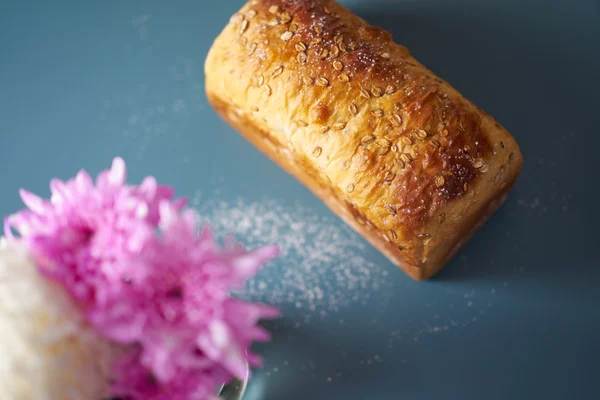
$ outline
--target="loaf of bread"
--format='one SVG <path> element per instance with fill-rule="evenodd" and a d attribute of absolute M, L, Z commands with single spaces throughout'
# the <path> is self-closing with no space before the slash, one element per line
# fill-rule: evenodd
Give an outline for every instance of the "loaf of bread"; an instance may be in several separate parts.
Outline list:
<path fill-rule="evenodd" d="M 427 279 L 436 274 L 506 198 L 521 170 L 522 157 L 516 141 L 500 124 L 413 58 L 406 48 L 393 42 L 390 34 L 369 24 L 332 0 L 252 0 L 233 16 L 210 50 L 205 65 L 207 97 L 216 111 L 248 140 L 284 169 L 300 181 L 375 247 L 415 280 Z"/>

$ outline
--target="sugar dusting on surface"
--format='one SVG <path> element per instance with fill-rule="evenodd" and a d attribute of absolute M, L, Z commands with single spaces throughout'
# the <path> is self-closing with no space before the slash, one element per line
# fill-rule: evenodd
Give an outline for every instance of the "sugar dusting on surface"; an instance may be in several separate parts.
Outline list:
<path fill-rule="evenodd" d="M 206 198 L 197 192 L 190 204 L 198 210 L 203 220 L 209 222 L 219 237 L 232 233 L 249 248 L 275 243 L 280 246 L 282 253 L 277 261 L 268 265 L 251 281 L 241 296 L 279 306 L 292 318 L 296 328 L 317 318 L 334 318 L 340 326 L 348 325 L 346 319 L 329 315 L 338 311 L 369 304 L 371 318 L 365 322 L 372 330 L 385 325 L 387 332 L 384 346 L 391 349 L 397 343 L 416 343 L 425 335 L 437 335 L 454 329 L 467 328 L 489 313 L 498 297 L 500 289 L 476 290 L 470 285 L 447 286 L 430 299 L 418 295 L 421 284 L 405 279 L 397 279 L 393 274 L 400 272 L 390 265 L 378 265 L 366 257 L 371 253 L 366 242 L 348 226 L 342 223 L 332 215 L 323 216 L 301 204 L 291 204 L 271 199 L 251 201 L 245 199 L 223 200 L 226 184 L 220 179 L 212 183 L 216 188 Z M 464 255 L 460 258 L 466 264 L 468 259 Z M 391 321 L 388 317 L 391 312 L 395 317 Z M 420 315 L 417 322 L 414 315 Z"/>
<path fill-rule="evenodd" d="M 272 264 L 259 273 L 248 285 L 246 295 L 273 304 L 315 312 L 321 315 L 352 303 L 366 304 L 372 294 L 380 289 L 388 272 L 382 268 L 365 259 L 363 255 L 366 245 L 349 227 L 342 226 L 332 217 L 319 216 L 298 204 L 291 211 L 275 201 L 250 202 L 240 199 L 234 201 L 208 202 L 201 204 L 198 197 L 194 202 L 203 218 L 211 224 L 218 235 L 233 233 L 249 248 L 275 243 L 279 245 L 282 252 L 280 262 Z"/>

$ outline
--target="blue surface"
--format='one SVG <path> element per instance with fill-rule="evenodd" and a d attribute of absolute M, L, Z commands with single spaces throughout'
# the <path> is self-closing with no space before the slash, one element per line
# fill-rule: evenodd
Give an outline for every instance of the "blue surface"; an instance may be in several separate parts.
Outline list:
<path fill-rule="evenodd" d="M 186 195 L 204 194 L 201 201 L 240 198 L 247 202 L 275 201 L 286 214 L 324 217 L 343 240 L 362 244 L 352 251 L 373 267 L 382 284 L 361 289 L 339 284 L 327 272 L 310 281 L 333 288 L 352 300 L 334 307 L 321 301 L 312 309 L 281 299 L 286 318 L 270 326 L 275 335 L 273 342 L 260 348 L 266 358 L 266 367 L 254 375 L 247 399 L 578 399 L 597 398 L 599 307 L 598 205 L 600 26 L 597 1 L 438 0 L 366 1 L 343 2 L 366 19 L 391 31 L 397 41 L 406 45 L 417 58 L 498 119 L 519 140 L 525 159 L 524 171 L 509 201 L 434 281 L 413 282 L 350 231 L 301 185 L 285 174 L 218 118 L 204 98 L 203 61 L 211 43 L 242 1 L 211 1 L 1 2 L 0 13 L 0 149 L 2 168 L 0 214 L 10 213 L 21 207 L 16 191 L 22 186 L 47 196 L 50 177 L 68 178 L 81 167 L 95 173 L 108 166 L 114 155 L 124 156 L 129 165 L 131 182 L 151 173 Z M 263 272 L 271 283 L 304 260 L 292 253 Z M 339 254 L 321 267 L 334 269 L 347 260 Z M 270 300 L 268 285 L 254 297 Z"/>

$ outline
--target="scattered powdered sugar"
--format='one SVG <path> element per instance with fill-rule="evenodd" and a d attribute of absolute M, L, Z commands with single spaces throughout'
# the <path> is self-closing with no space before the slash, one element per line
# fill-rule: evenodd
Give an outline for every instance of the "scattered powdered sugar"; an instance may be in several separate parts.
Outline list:
<path fill-rule="evenodd" d="M 353 303 L 366 304 L 371 294 L 383 285 L 387 271 L 368 261 L 362 255 L 367 245 L 348 227 L 336 221 L 334 217 L 322 217 L 298 204 L 288 208 L 273 200 L 250 202 L 239 198 L 235 201 L 226 201 L 215 203 L 207 202 L 199 208 L 200 215 L 212 225 L 218 236 L 232 233 L 249 248 L 275 243 L 280 246 L 281 254 L 279 260 L 264 268 L 248 285 L 245 296 L 281 306 L 288 305 L 302 310 L 317 311 L 324 317 L 327 311 L 338 311 L 340 307 Z M 199 197 L 192 204 L 199 205 Z"/>

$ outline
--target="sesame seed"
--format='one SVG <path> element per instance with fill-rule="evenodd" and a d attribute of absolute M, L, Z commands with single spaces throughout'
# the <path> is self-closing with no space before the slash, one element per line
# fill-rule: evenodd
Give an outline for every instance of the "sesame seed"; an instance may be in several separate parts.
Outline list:
<path fill-rule="evenodd" d="M 492 147 L 492 153 L 495 157 L 497 154 L 497 149 L 494 147 Z"/>
<path fill-rule="evenodd" d="M 329 126 L 322 126 L 320 129 L 320 133 L 323 134 L 327 133 L 330 129 Z"/>
<path fill-rule="evenodd" d="M 387 171 L 386 175 L 385 175 L 384 179 L 386 182 L 390 182 L 394 180 L 396 176 L 396 174 L 395 173 L 391 171 Z"/>
<path fill-rule="evenodd" d="M 404 144 L 406 146 L 412 145 L 413 143 L 410 137 L 406 136 L 403 136 L 401 139 L 402 144 Z"/>
<path fill-rule="evenodd" d="M 389 59 L 390 58 L 390 54 L 386 52 L 385 52 L 381 54 L 381 57 L 385 59 Z"/>
<path fill-rule="evenodd" d="M 279 7 L 276 5 L 274 5 L 270 7 L 269 10 L 270 13 L 275 14 L 279 12 Z"/>
<path fill-rule="evenodd" d="M 322 148 L 320 147 L 316 147 L 313 151 L 313 156 L 318 157 L 320 156 L 322 152 Z"/>
<path fill-rule="evenodd" d="M 353 103 L 351 103 L 348 108 L 350 112 L 354 115 L 357 115 L 358 111 L 358 110 L 357 106 Z"/>
<path fill-rule="evenodd" d="M 398 146 L 395 144 L 394 143 L 391 147 L 391 149 L 393 152 L 397 152 L 398 150 Z"/>
<path fill-rule="evenodd" d="M 270 26 L 275 26 L 279 25 L 279 20 L 275 18 L 274 18 L 270 20 L 269 23 Z"/>
<path fill-rule="evenodd" d="M 314 81 L 311 77 L 306 76 L 304 77 L 303 78 L 303 82 L 307 85 L 313 85 Z"/>
<path fill-rule="evenodd" d="M 422 239 L 426 239 L 431 238 L 431 235 L 428 233 L 420 233 L 422 234 L 418 234 L 417 237 Z"/>
<path fill-rule="evenodd" d="M 320 58 L 323 60 L 326 59 L 329 53 L 329 51 L 325 48 L 323 48 L 320 54 Z"/>
<path fill-rule="evenodd" d="M 319 44 L 323 41 L 323 39 L 319 37 L 312 39 L 310 43 L 310 44 L 314 45 Z"/>
<path fill-rule="evenodd" d="M 428 138 L 427 137 L 428 135 L 426 131 L 422 129 L 418 129 L 416 133 L 417 138 L 422 139 Z"/>
<path fill-rule="evenodd" d="M 405 166 L 405 162 L 400 158 L 398 158 L 395 160 L 397 165 L 402 169 L 404 169 L 406 165 Z"/>
<path fill-rule="evenodd" d="M 295 45 L 295 47 L 296 51 L 301 52 L 303 52 L 307 50 L 307 49 L 306 45 L 302 42 L 300 42 Z"/>
<path fill-rule="evenodd" d="M 397 89 L 396 87 L 392 85 L 388 85 L 386 88 L 385 93 L 389 95 L 395 93 Z"/>
<path fill-rule="evenodd" d="M 339 49 L 344 52 L 347 52 L 345 43 L 341 42 L 339 44 L 338 42 Z"/>
<path fill-rule="evenodd" d="M 355 185 L 353 184 L 349 184 L 346 189 L 348 193 L 352 193 L 355 189 Z"/>
<path fill-rule="evenodd" d="M 369 98 L 371 97 L 369 92 L 365 89 L 360 89 L 360 95 L 365 98 L 367 99 L 371 99 Z"/>
<path fill-rule="evenodd" d="M 323 31 L 322 27 L 318 26 L 315 26 L 314 31 L 318 34 L 322 34 L 323 32 Z"/>
<path fill-rule="evenodd" d="M 397 215 L 397 210 L 395 206 L 391 204 L 386 204 L 385 207 L 389 214 L 393 215 Z"/>
<path fill-rule="evenodd" d="M 466 193 L 468 190 L 468 183 L 464 183 L 463 188 L 464 192 Z"/>
<path fill-rule="evenodd" d="M 363 145 L 367 145 L 371 143 L 375 140 L 375 136 L 371 135 L 367 135 L 362 137 L 361 142 Z"/>
<path fill-rule="evenodd" d="M 381 109 L 373 109 L 372 111 L 371 109 L 371 114 L 379 118 L 383 117 L 384 113 L 385 112 Z"/>
<path fill-rule="evenodd" d="M 344 67 L 342 63 L 342 62 L 336 60 L 336 61 L 333 62 L 333 66 L 335 70 L 340 71 L 342 71 Z"/>
<path fill-rule="evenodd" d="M 461 132 L 465 132 L 466 130 L 466 129 L 462 120 L 460 120 L 459 123 L 459 129 Z"/>
<path fill-rule="evenodd" d="M 381 88 L 378 87 L 374 87 L 372 90 L 372 92 L 373 96 L 377 97 L 381 97 L 383 94 L 384 93 Z"/>
<path fill-rule="evenodd" d="M 342 82 L 348 82 L 350 81 L 350 77 L 347 74 L 343 73 L 339 75 L 338 79 Z"/>
<path fill-rule="evenodd" d="M 274 78 L 282 74 L 284 68 L 283 66 L 279 66 L 273 71 L 272 76 Z"/>
<path fill-rule="evenodd" d="M 444 92 L 441 92 L 439 96 L 441 97 L 439 98 L 446 99 L 448 96 L 448 94 Z"/>
<path fill-rule="evenodd" d="M 440 133 L 442 137 L 447 137 L 449 134 L 449 132 L 447 128 L 443 128 Z"/>
<path fill-rule="evenodd" d="M 348 44 L 348 46 L 353 52 L 356 48 L 356 43 L 354 41 L 350 41 Z"/>
<path fill-rule="evenodd" d="M 474 160 L 473 165 L 474 168 L 478 169 L 482 167 L 483 165 L 483 160 L 481 158 L 477 158 L 479 159 Z"/>
<path fill-rule="evenodd" d="M 307 127 L 308 125 L 308 123 L 302 120 L 297 120 L 295 121 L 298 126 L 303 127 Z"/>
<path fill-rule="evenodd" d="M 346 127 L 346 123 L 340 122 L 337 123 L 333 125 L 333 127 L 334 130 L 342 130 Z"/>
<path fill-rule="evenodd" d="M 376 144 L 381 147 L 388 147 L 388 149 L 391 145 L 391 143 L 388 139 L 382 138 L 381 138 L 377 140 Z"/>
<path fill-rule="evenodd" d="M 325 78 L 323 77 L 319 77 L 316 81 L 317 85 L 324 87 L 328 86 L 329 85 L 329 81 Z"/>
<path fill-rule="evenodd" d="M 412 161 L 412 157 L 407 153 L 402 153 L 400 156 L 400 158 L 403 162 L 407 164 L 411 162 Z"/>
<path fill-rule="evenodd" d="M 298 24 L 294 23 L 290 25 L 289 31 L 293 32 L 293 33 L 297 32 L 298 28 Z"/>
<path fill-rule="evenodd" d="M 248 50 L 248 56 L 250 56 L 254 53 L 257 48 L 257 43 L 251 43 Z"/>
<path fill-rule="evenodd" d="M 331 57 L 336 58 L 339 56 L 340 50 L 338 46 L 337 45 L 333 45 L 331 48 L 330 53 Z"/>
<path fill-rule="evenodd" d="M 403 119 L 402 121 L 402 117 L 399 114 L 395 113 L 394 112 L 392 122 L 397 125 L 402 125 Z"/>
<path fill-rule="evenodd" d="M 378 154 L 381 156 L 383 156 L 389 153 L 390 151 L 390 147 L 380 147 L 378 151 Z"/>
<path fill-rule="evenodd" d="M 246 18 L 248 18 L 250 20 L 256 17 L 257 13 L 255 10 L 251 9 L 246 14 Z"/>
<path fill-rule="evenodd" d="M 280 15 L 280 21 L 284 24 L 285 24 L 289 23 L 292 19 L 292 17 L 290 13 L 286 12 Z"/>
<path fill-rule="evenodd" d="M 286 41 L 290 40 L 293 36 L 293 33 L 289 31 L 287 31 L 283 33 L 280 38 L 282 39 L 280 40 Z"/>
<path fill-rule="evenodd" d="M 440 175 L 441 176 L 437 176 L 435 180 L 435 183 L 437 187 L 442 187 L 445 183 L 445 179 L 444 177 Z"/>
<path fill-rule="evenodd" d="M 243 20 L 239 28 L 238 34 L 241 35 L 245 32 L 248 27 L 249 23 L 248 20 Z"/>
<path fill-rule="evenodd" d="M 255 76 L 255 85 L 258 87 L 262 86 L 262 85 L 264 82 L 264 78 L 262 74 L 260 74 Z"/>
<path fill-rule="evenodd" d="M 494 180 L 494 184 L 498 184 L 502 180 L 504 176 L 503 171 L 501 171 L 495 176 Z"/>
<path fill-rule="evenodd" d="M 240 14 L 234 14 L 230 19 L 230 23 L 235 24 L 239 24 L 244 18 L 244 16 Z"/>
<path fill-rule="evenodd" d="M 308 57 L 306 53 L 304 52 L 300 52 L 299 54 L 298 52 L 297 58 L 298 62 L 303 63 L 305 63 L 306 62 Z"/>
<path fill-rule="evenodd" d="M 324 12 L 327 14 L 331 14 L 331 12 L 328 7 L 325 6 L 324 8 Z"/>
<path fill-rule="evenodd" d="M 486 164 L 484 164 L 479 170 L 483 173 L 487 173 L 489 170 L 489 166 Z"/>

